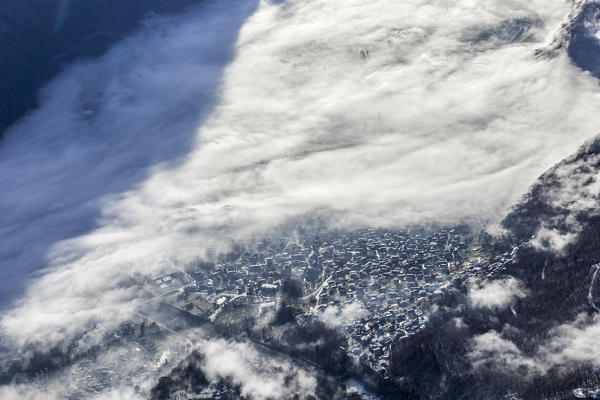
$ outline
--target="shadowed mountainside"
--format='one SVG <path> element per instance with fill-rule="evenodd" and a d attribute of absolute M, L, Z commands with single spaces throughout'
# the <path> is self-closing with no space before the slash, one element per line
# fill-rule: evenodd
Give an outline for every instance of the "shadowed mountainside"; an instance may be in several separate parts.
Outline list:
<path fill-rule="evenodd" d="M 581 0 L 577 1 L 573 1 L 573 9 L 567 21 L 564 23 L 548 49 L 542 50 L 541 53 L 551 54 L 565 48 L 569 56 L 576 65 L 584 70 L 588 71 L 595 77 L 600 78 L 600 42 L 599 38 L 600 26 L 600 2 L 593 0 Z"/>
<path fill-rule="evenodd" d="M 36 94 L 39 88 L 60 71 L 65 64 L 80 57 L 98 56 L 107 50 L 111 44 L 136 28 L 144 17 L 152 13 L 163 14 L 176 12 L 201 0 L 146 0 L 142 1 L 128 0 L 123 1 L 113 0 L 3 0 L 0 4 L 0 83 L 0 133 L 28 111 L 36 107 Z"/>

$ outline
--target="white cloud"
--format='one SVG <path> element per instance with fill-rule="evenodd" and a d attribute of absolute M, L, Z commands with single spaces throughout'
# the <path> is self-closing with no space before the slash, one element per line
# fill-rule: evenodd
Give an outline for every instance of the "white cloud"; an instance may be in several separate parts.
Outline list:
<path fill-rule="evenodd" d="M 508 306 L 517 299 L 526 297 L 528 292 L 523 283 L 513 277 L 480 282 L 473 282 L 469 288 L 468 295 L 468 300 L 474 307 L 487 308 L 504 308 Z"/>
<path fill-rule="evenodd" d="M 42 391 L 42 388 L 38 386 L 24 385 L 13 385 L 9 386 L 5 385 L 0 387 L 0 397 L 4 399 L 14 400 L 18 399 L 27 400 L 37 400 L 42 398 L 46 393 Z"/>
<path fill-rule="evenodd" d="M 304 397 L 314 393 L 316 386 L 316 379 L 309 372 L 299 368 L 284 360 L 277 360 L 260 354 L 256 348 L 247 343 L 234 343 L 221 340 L 215 340 L 200 346 L 201 351 L 205 356 L 203 371 L 211 381 L 215 382 L 221 379 L 229 378 L 236 384 L 241 386 L 242 395 L 258 400 L 289 397 L 296 393 Z M 293 377 L 286 383 L 286 376 Z"/>
<path fill-rule="evenodd" d="M 567 368 L 574 363 L 584 363 L 596 367 L 600 366 L 600 345 L 597 340 L 600 334 L 600 321 L 598 316 L 591 318 L 584 314 L 580 314 L 576 320 L 570 323 L 562 324 L 552 329 L 550 333 L 550 339 L 540 347 L 539 354 L 544 359 L 547 364 Z"/>
<path fill-rule="evenodd" d="M 537 249 L 553 251 L 559 253 L 563 253 L 568 245 L 576 241 L 579 229 L 580 228 L 576 227 L 577 233 L 573 232 L 561 232 L 561 230 L 549 228 L 542 226 L 537 232 L 534 238 L 531 239 L 530 244 Z"/>
<path fill-rule="evenodd" d="M 481 368 L 486 367 L 507 372 L 515 372 L 524 370 L 529 373 L 536 373 L 540 372 L 540 366 L 534 359 L 524 355 L 518 347 L 511 341 L 503 338 L 497 331 L 491 331 L 484 334 L 476 336 L 473 340 L 472 349 L 467 356 L 471 359 L 474 368 Z"/>
<path fill-rule="evenodd" d="M 335 305 L 328 306 L 328 307 L 318 314 L 318 319 L 324 323 L 328 328 L 339 328 L 347 326 L 368 316 L 368 312 L 361 303 L 353 302 L 352 303 L 339 306 Z"/>

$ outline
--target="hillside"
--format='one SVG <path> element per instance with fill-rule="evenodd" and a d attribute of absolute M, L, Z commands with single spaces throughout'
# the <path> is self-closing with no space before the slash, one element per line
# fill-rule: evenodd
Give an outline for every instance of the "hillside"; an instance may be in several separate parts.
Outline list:
<path fill-rule="evenodd" d="M 512 398 L 533 399 L 547 398 L 562 399 L 574 398 L 573 389 L 595 387 L 600 383 L 593 369 L 597 364 L 598 343 L 590 340 L 598 328 L 595 308 L 597 285 L 595 264 L 600 261 L 600 219 L 597 214 L 598 204 L 598 174 L 600 167 L 600 138 L 583 145 L 581 150 L 542 175 L 522 202 L 505 218 L 504 225 L 510 232 L 505 238 L 496 239 L 495 246 L 522 243 L 516 260 L 502 270 L 488 276 L 485 282 L 463 282 L 454 293 L 439 301 L 428 329 L 395 344 L 389 367 L 399 386 L 417 398 L 501 398 L 508 395 Z M 483 306 L 475 301 L 474 291 L 482 287 L 491 305 Z M 518 291 L 510 286 L 509 282 L 518 282 Z M 498 293 L 493 293 L 492 287 L 505 288 Z M 498 301 L 503 295 L 509 300 L 505 303 Z"/>

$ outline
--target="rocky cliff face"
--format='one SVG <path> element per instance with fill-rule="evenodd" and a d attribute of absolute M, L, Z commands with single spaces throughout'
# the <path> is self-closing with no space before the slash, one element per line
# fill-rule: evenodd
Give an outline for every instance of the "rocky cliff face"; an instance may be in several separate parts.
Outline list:
<path fill-rule="evenodd" d="M 59 71 L 67 63 L 81 57 L 97 56 L 103 52 L 113 43 L 136 28 L 144 17 L 150 13 L 163 14 L 176 12 L 201 0 L 7 0 L 3 0 L 0 4 L 0 96 L 0 133 L 28 111 L 36 106 L 36 94 L 38 89 Z"/>

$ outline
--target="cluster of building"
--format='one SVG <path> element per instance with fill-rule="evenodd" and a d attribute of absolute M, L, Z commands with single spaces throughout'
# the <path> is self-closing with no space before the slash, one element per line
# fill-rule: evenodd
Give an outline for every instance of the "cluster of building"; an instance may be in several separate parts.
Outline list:
<path fill-rule="evenodd" d="M 197 312 L 213 320 L 222 312 L 246 304 L 273 304 L 280 294 L 282 282 L 288 278 L 300 283 L 302 295 L 300 303 L 306 312 L 296 317 L 301 324 L 315 318 L 322 318 L 326 309 L 333 306 L 338 308 L 358 303 L 363 311 L 359 318 L 349 320 L 346 326 L 341 327 L 348 340 L 348 352 L 375 369 L 383 371 L 391 342 L 424 328 L 427 323 L 426 309 L 431 298 L 442 293 L 452 284 L 478 274 L 482 268 L 498 268 L 510 258 L 510 254 L 501 255 L 491 264 L 478 258 L 478 245 L 464 229 L 447 227 L 439 229 L 370 229 L 313 235 L 291 241 L 277 240 L 273 241 L 265 240 L 249 245 L 233 257 L 221 257 L 219 261 L 207 268 L 202 268 L 192 274 L 194 284 L 186 286 L 184 297 L 180 295 L 180 307 Z M 163 276 L 158 284 L 165 285 Z"/>
<path fill-rule="evenodd" d="M 301 318 L 305 319 L 325 317 L 327 308 L 332 306 L 342 309 L 354 303 L 360 306 L 348 309 L 362 309 L 360 318 L 345 318 L 346 325 L 342 329 L 348 340 L 348 352 L 384 374 L 390 344 L 404 336 L 409 335 L 426 326 L 427 321 L 426 310 L 427 301 L 431 296 L 444 290 L 460 272 L 464 256 L 471 242 L 466 234 L 459 235 L 452 227 L 436 230 L 364 230 L 348 233 L 327 243 L 319 249 L 319 260 L 325 280 L 316 297 L 316 304 Z"/>

